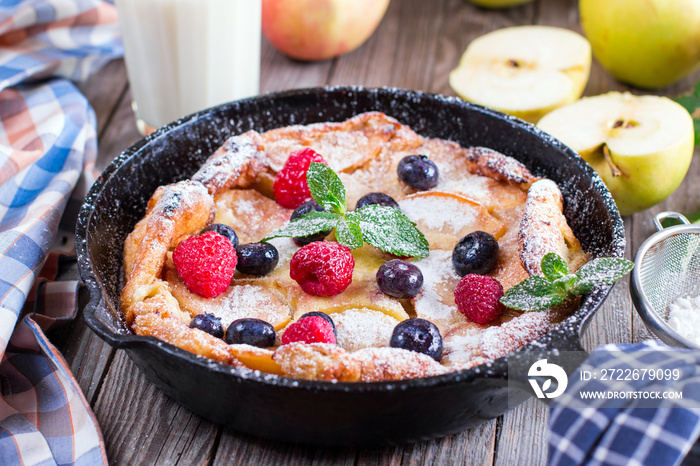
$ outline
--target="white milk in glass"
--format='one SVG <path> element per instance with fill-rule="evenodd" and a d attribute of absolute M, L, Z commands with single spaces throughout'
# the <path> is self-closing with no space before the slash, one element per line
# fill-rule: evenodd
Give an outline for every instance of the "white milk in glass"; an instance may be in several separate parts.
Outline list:
<path fill-rule="evenodd" d="M 259 92 L 261 15 L 261 0 L 116 0 L 124 43 L 126 65 L 140 131 L 145 133 L 190 113 L 226 102 L 254 95 Z"/>

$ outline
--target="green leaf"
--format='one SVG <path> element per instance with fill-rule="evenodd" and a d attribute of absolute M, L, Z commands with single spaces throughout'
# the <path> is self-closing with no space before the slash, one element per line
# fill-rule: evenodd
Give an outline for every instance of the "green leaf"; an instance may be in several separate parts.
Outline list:
<path fill-rule="evenodd" d="M 316 162 L 311 162 L 307 174 L 307 182 L 313 199 L 326 210 L 332 213 L 340 214 L 344 214 L 346 210 L 346 193 L 342 182 L 336 173 L 329 167 L 325 164 Z"/>
<path fill-rule="evenodd" d="M 694 118 L 693 121 L 694 130 L 695 134 L 695 144 L 696 146 L 700 144 L 700 119 Z"/>
<path fill-rule="evenodd" d="M 549 281 L 554 281 L 567 275 L 570 273 L 566 260 L 554 253 L 547 253 L 541 261 L 541 268 L 544 275 Z"/>
<path fill-rule="evenodd" d="M 673 99 L 688 111 L 693 118 L 693 123 L 695 134 L 695 140 L 694 142 L 696 146 L 700 145 L 700 119 L 697 112 L 700 107 L 700 80 L 694 86 L 692 93 L 682 95 Z"/>
<path fill-rule="evenodd" d="M 340 215 L 327 212 L 311 211 L 301 217 L 290 222 L 278 230 L 266 237 L 261 241 L 267 241 L 274 238 L 281 237 L 301 237 L 311 235 L 323 231 L 333 229 L 336 225 L 341 217 Z"/>
<path fill-rule="evenodd" d="M 340 218 L 337 223 L 335 228 L 336 228 L 335 234 L 337 241 L 351 249 L 356 249 L 363 246 L 364 242 L 362 232 L 360 226 L 355 219 L 351 218 L 350 213 L 344 218 Z"/>
<path fill-rule="evenodd" d="M 429 255 L 429 244 L 424 235 L 417 229 L 415 225 L 401 210 L 390 207 L 377 205 L 367 205 L 347 215 L 357 219 L 365 240 L 373 246 L 386 252 L 402 256 L 425 257 Z"/>
<path fill-rule="evenodd" d="M 556 289 L 568 295 L 575 295 L 574 286 L 577 281 L 577 276 L 574 274 L 568 274 L 553 281 L 552 283 Z"/>
<path fill-rule="evenodd" d="M 692 115 L 695 111 L 698 106 L 699 100 L 696 96 L 692 95 L 684 95 L 674 99 L 674 100 L 682 106 Z"/>
<path fill-rule="evenodd" d="M 598 284 L 613 284 L 633 269 L 634 263 L 628 260 L 620 258 L 598 258 L 590 261 L 582 266 L 576 273 L 577 280 L 573 290 L 574 294 L 585 294 Z"/>
<path fill-rule="evenodd" d="M 501 303 L 510 308 L 525 311 L 532 311 L 544 309 L 561 304 L 567 298 L 567 294 L 557 289 L 553 283 L 542 276 L 533 276 L 526 279 L 520 283 L 510 288 L 500 300 Z"/>

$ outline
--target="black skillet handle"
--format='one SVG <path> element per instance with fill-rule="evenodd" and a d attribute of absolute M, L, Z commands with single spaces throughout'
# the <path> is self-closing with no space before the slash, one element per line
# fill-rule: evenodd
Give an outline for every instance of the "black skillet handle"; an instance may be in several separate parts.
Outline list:
<path fill-rule="evenodd" d="M 107 304 L 106 300 L 95 280 L 83 280 L 89 294 L 89 300 L 83 310 L 83 317 L 88 326 L 112 347 L 119 349 L 133 346 L 134 342 L 137 338 L 130 332 L 127 331 L 116 310 Z"/>

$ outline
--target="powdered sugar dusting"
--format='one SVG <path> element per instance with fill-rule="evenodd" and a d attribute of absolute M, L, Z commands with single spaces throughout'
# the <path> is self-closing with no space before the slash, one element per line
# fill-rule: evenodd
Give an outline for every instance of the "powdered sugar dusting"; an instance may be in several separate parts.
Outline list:
<path fill-rule="evenodd" d="M 550 324 L 552 320 L 552 311 L 544 310 L 546 311 L 527 312 L 511 320 L 500 325 L 487 328 L 483 333 L 481 339 L 481 346 L 483 355 L 488 358 L 495 359 L 505 355 L 544 335 L 549 329 Z"/>
<path fill-rule="evenodd" d="M 451 251 L 435 250 L 426 258 L 413 262 L 422 272 L 424 281 L 422 290 L 413 300 L 415 311 L 417 316 L 431 321 L 437 325 L 442 334 L 455 323 L 463 321 L 464 317 L 458 310 L 454 300 L 454 290 L 460 278 L 456 273 L 451 265 Z"/>
<path fill-rule="evenodd" d="M 442 191 L 458 193 L 476 202 L 487 204 L 493 202 L 489 188 L 489 183 L 490 179 L 479 175 L 467 174 L 458 177 L 457 179 L 450 179 L 446 176 L 442 177 L 436 188 Z"/>
<path fill-rule="evenodd" d="M 253 130 L 242 135 L 229 138 L 202 166 L 192 178 L 192 180 L 198 181 L 205 185 L 211 194 L 230 187 L 240 176 L 248 176 L 252 178 L 253 174 L 244 173 L 248 167 L 256 169 L 264 158 L 264 154 L 260 151 L 259 134 Z"/>
<path fill-rule="evenodd" d="M 208 311 L 221 318 L 223 326 L 226 327 L 232 322 L 237 319 L 247 317 L 258 318 L 274 324 L 284 318 L 285 311 L 288 317 L 290 312 L 288 307 L 281 302 L 270 290 L 260 286 L 246 284 L 231 286 L 225 295 L 211 306 Z"/>
<path fill-rule="evenodd" d="M 201 183 L 189 180 L 185 180 L 174 184 L 166 186 L 156 204 L 155 208 L 154 215 L 168 219 L 172 218 L 176 211 L 193 211 L 196 207 L 205 197 L 209 197 L 207 190 Z"/>
<path fill-rule="evenodd" d="M 337 341 L 338 345 L 351 352 L 370 347 L 384 347 L 389 345 L 389 341 L 394 328 L 399 323 L 396 319 L 378 311 L 367 309 L 351 309 L 340 313 L 335 313 L 331 315 L 336 326 L 337 332 Z"/>
<path fill-rule="evenodd" d="M 288 270 L 293 255 L 299 248 L 291 238 L 283 237 L 279 238 L 274 238 L 268 242 L 277 248 L 279 259 L 276 268 L 279 269 Z"/>
<path fill-rule="evenodd" d="M 677 332 L 684 337 L 700 346 L 700 296 L 694 297 L 680 297 L 670 304 L 668 324 Z"/>
<path fill-rule="evenodd" d="M 521 223 L 519 236 L 521 247 L 520 257 L 526 270 L 532 275 L 538 275 L 542 273 L 540 264 L 543 257 L 548 253 L 555 253 L 564 256 L 565 247 L 563 238 L 557 227 L 558 223 L 558 217 L 562 217 L 562 197 L 558 187 L 554 182 L 545 179 L 533 183 L 528 192 L 523 219 Z"/>
<path fill-rule="evenodd" d="M 403 199 L 399 203 L 401 209 L 409 219 L 428 228 L 436 230 L 444 230 L 446 227 L 453 231 L 459 231 L 463 226 L 472 224 L 476 221 L 477 213 L 474 209 L 469 208 L 455 199 L 447 197 L 429 196 L 417 196 Z"/>
<path fill-rule="evenodd" d="M 477 164 L 474 168 L 477 173 L 500 180 L 520 184 L 532 183 L 535 179 L 526 167 L 521 163 L 514 159 L 489 148 L 481 147 L 473 147 L 466 150 L 466 157 L 468 161 Z"/>
<path fill-rule="evenodd" d="M 352 353 L 352 357 L 361 364 L 361 380 L 367 382 L 389 380 L 400 380 L 410 378 L 431 376 L 445 373 L 449 370 L 430 357 L 423 354 L 398 348 L 383 347 L 385 348 L 367 348 Z"/>

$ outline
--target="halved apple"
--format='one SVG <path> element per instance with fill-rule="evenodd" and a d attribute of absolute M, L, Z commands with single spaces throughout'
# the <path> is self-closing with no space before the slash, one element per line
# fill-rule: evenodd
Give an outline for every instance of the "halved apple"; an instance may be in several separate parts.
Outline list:
<path fill-rule="evenodd" d="M 583 92 L 589 76 L 591 60 L 591 49 L 587 40 L 577 33 L 561 28 L 542 26 L 522 26 L 502 29 L 484 35 L 471 42 L 462 57 L 459 66 L 450 73 L 449 81 L 451 86 L 459 96 L 466 100 L 516 116 L 533 123 L 552 110 L 577 100 Z"/>
<path fill-rule="evenodd" d="M 692 118 L 684 108 L 666 97 L 654 96 L 637 96 L 627 93 L 611 92 L 603 95 L 586 98 L 550 113 L 540 120 L 538 127 L 559 139 L 581 155 L 598 173 L 608 186 L 622 215 L 628 215 L 647 208 L 665 199 L 679 186 L 688 170 L 694 150 L 694 132 Z"/>

